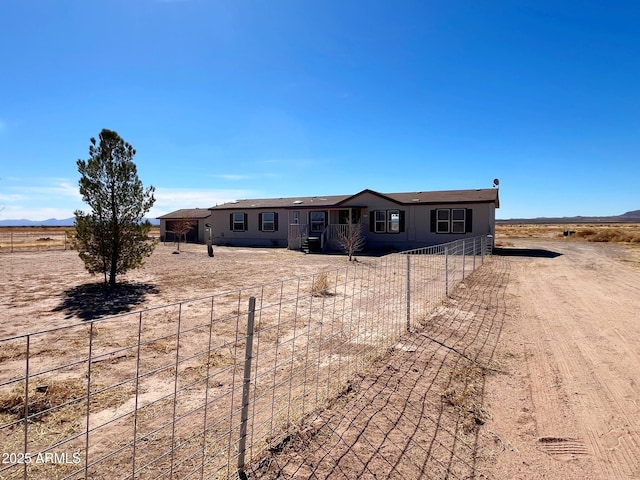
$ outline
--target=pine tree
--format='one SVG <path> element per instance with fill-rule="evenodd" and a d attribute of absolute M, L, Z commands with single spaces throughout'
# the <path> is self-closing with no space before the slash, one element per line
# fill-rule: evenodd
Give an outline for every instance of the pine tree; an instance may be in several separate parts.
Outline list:
<path fill-rule="evenodd" d="M 95 138 L 91 138 L 89 150 L 90 158 L 86 160 L 78 159 L 77 164 L 81 177 L 79 181 L 80 195 L 92 210 L 88 213 L 78 210 L 74 212 L 76 232 L 74 244 L 89 273 L 103 273 L 105 281 L 112 287 L 116 284 L 116 276 L 142 265 L 145 257 L 151 255 L 156 244 L 148 241 L 148 233 L 151 227 L 150 222 L 141 220 L 155 202 L 153 185 L 145 190 L 137 175 L 137 168 L 133 161 L 136 151 L 114 131 L 104 129 L 100 132 L 98 144 Z"/>

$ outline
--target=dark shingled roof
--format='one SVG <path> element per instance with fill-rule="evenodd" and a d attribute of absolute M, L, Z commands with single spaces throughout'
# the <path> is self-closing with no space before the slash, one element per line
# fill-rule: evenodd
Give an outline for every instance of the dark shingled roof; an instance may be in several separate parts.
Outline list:
<path fill-rule="evenodd" d="M 497 209 L 499 205 L 499 198 L 497 188 L 487 189 L 459 190 L 393 193 L 384 194 L 367 189 L 353 195 L 318 196 L 308 197 L 294 197 L 259 199 L 244 199 L 211 207 L 210 210 L 250 209 L 255 208 L 301 208 L 338 207 L 344 202 L 355 198 L 365 193 L 373 194 L 390 200 L 400 204 L 439 204 L 454 203 L 458 204 L 469 203 L 490 203 L 495 202 Z"/>
<path fill-rule="evenodd" d="M 195 208 L 193 209 L 180 209 L 166 214 L 155 218 L 157 219 L 203 219 L 208 217 L 211 213 L 209 209 Z"/>

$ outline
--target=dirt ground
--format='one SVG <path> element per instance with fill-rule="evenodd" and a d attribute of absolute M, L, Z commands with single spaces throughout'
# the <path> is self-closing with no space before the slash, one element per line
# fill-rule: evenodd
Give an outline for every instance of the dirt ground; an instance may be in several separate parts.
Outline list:
<path fill-rule="evenodd" d="M 0 338 L 66 325 L 77 324 L 79 320 L 86 320 L 232 291 L 298 276 L 316 274 L 324 269 L 343 267 L 349 264 L 344 255 L 305 255 L 299 252 L 284 249 L 215 247 L 214 258 L 208 257 L 205 245 L 181 244 L 179 254 L 175 254 L 175 245 L 160 243 L 143 267 L 118 277 L 118 281 L 131 284 L 123 301 L 116 304 L 104 302 L 100 296 L 102 276 L 88 274 L 76 251 L 34 251 L 0 254 L 0 318 L 8 320 L 0 323 Z"/>
<path fill-rule="evenodd" d="M 556 238 L 509 238 L 494 258 L 470 277 L 444 304 L 392 349 L 387 357 L 353 381 L 349 389 L 326 410 L 311 418 L 302 431 L 294 432 L 261 461 L 246 470 L 250 478 L 595 479 L 640 479 L 640 248 Z M 111 305 L 106 312 L 81 306 L 90 290 L 73 290 L 83 283 L 101 279 L 87 277 L 76 252 L 30 252 L 1 256 L 0 301 L 0 338 L 53 326 L 75 323 L 94 314 L 108 314 L 147 307 L 304 274 L 347 263 L 344 256 L 307 256 L 280 249 L 242 249 L 246 255 L 233 255 L 238 249 L 217 248 L 215 260 L 209 259 L 203 246 L 183 246 L 181 255 L 172 255 L 173 247 L 160 245 L 145 267 L 126 276 L 125 280 L 147 287 L 133 293 L 128 304 Z M 274 269 L 263 268 L 267 261 Z"/>
<path fill-rule="evenodd" d="M 508 374 L 487 377 L 485 405 L 492 417 L 480 431 L 478 478 L 519 479 L 638 479 L 640 473 L 640 251 L 620 245 L 596 244 L 576 241 L 530 240 L 515 239 L 507 252 L 512 255 L 497 260 L 510 263 L 511 278 L 507 288 L 508 312 L 496 355 L 509 359 L 504 366 Z"/>
<path fill-rule="evenodd" d="M 625 246 L 549 239 L 513 239 L 482 269 L 418 330 L 405 338 L 400 346 L 355 383 L 353 390 L 306 429 L 292 436 L 280 452 L 274 452 L 251 471 L 255 478 L 286 478 L 567 479 L 640 479 L 640 327 L 640 251 Z"/>

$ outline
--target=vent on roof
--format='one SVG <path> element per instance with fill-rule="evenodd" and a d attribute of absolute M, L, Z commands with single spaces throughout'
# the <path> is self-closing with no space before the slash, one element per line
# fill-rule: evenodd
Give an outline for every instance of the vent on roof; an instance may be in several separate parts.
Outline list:
<path fill-rule="evenodd" d="M 414 202 L 418 202 L 421 200 L 419 198 L 415 198 L 411 200 Z"/>
<path fill-rule="evenodd" d="M 296 200 L 292 202 L 294 203 L 292 204 L 301 204 L 304 202 L 300 200 Z"/>

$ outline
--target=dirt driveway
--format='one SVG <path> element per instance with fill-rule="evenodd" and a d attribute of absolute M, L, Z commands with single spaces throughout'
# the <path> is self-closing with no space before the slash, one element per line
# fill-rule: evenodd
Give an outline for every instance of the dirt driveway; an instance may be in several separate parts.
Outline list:
<path fill-rule="evenodd" d="M 505 359 L 504 367 L 508 374 L 487 377 L 485 405 L 493 416 L 480 431 L 478 478 L 520 479 L 640 479 L 640 271 L 636 249 L 632 251 L 620 246 L 571 241 L 533 240 L 517 240 L 506 252 L 512 255 L 501 258 L 511 264 L 511 274 L 507 292 L 508 312 L 496 355 Z"/>
<path fill-rule="evenodd" d="M 640 266 L 638 254 L 621 246 L 544 239 L 516 240 L 473 276 L 420 329 L 408 334 L 394 351 L 359 379 L 352 390 L 279 450 L 264 460 L 250 473 L 252 478 L 308 478 L 541 479 L 640 479 Z"/>

